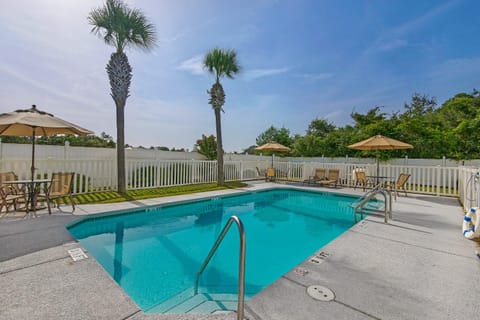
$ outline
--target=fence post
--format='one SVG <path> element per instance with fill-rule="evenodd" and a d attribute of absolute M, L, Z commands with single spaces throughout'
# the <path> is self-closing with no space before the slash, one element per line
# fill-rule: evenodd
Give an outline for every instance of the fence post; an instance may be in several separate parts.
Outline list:
<path fill-rule="evenodd" d="M 436 195 L 439 196 L 440 194 L 440 188 L 441 188 L 440 184 L 441 178 L 441 166 L 437 166 L 437 170 L 435 171 L 437 171 L 436 184 L 437 188 Z"/>
<path fill-rule="evenodd" d="M 244 166 L 243 161 L 240 160 L 240 181 L 243 181 L 244 173 Z"/>
<path fill-rule="evenodd" d="M 67 140 L 65 140 L 64 147 L 64 160 L 68 160 L 69 158 L 69 152 L 70 142 Z"/>

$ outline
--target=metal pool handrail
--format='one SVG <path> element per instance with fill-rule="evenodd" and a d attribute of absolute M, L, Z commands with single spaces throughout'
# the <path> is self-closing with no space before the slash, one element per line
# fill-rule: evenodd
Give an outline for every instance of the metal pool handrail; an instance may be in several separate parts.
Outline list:
<path fill-rule="evenodd" d="M 237 316 L 237 320 L 243 320 L 244 312 L 244 301 L 245 279 L 245 262 L 246 244 L 246 240 L 244 228 L 243 224 L 239 218 L 235 215 L 230 217 L 209 253 L 204 262 L 199 270 L 196 275 L 194 291 L 195 296 L 198 292 L 199 279 L 204 270 L 208 264 L 224 238 L 233 222 L 237 225 L 240 237 L 239 269 L 238 284 L 238 293 Z"/>
<path fill-rule="evenodd" d="M 388 223 L 388 218 L 392 219 L 392 199 L 391 192 L 381 186 L 381 182 L 373 188 L 373 189 L 369 191 L 364 195 L 355 203 L 354 210 L 354 221 L 356 224 L 357 220 L 358 209 L 362 208 L 363 206 L 377 194 L 379 193 L 383 195 L 385 199 L 385 223 Z"/>

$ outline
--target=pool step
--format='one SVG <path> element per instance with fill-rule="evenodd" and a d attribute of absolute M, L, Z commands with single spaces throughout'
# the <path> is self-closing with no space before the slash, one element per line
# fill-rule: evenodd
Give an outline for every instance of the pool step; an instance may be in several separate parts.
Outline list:
<path fill-rule="evenodd" d="M 237 306 L 237 300 L 238 296 L 235 294 L 207 293 L 202 293 L 192 296 L 192 289 L 188 289 L 167 300 L 145 311 L 148 313 L 158 313 L 179 314 L 184 313 L 209 314 L 221 311 L 225 311 L 236 310 Z"/>
<path fill-rule="evenodd" d="M 213 313 L 217 311 L 236 310 L 237 304 L 237 295 L 233 294 L 198 294 L 183 302 L 169 310 L 165 313 L 190 313 L 205 314 L 209 314 Z"/>

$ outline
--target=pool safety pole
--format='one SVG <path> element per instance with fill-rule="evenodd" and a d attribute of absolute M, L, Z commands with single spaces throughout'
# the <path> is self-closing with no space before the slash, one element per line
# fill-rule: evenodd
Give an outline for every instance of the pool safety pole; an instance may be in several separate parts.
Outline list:
<path fill-rule="evenodd" d="M 206 258 L 196 275 L 194 290 L 194 295 L 198 294 L 199 279 L 201 275 L 215 253 L 228 231 L 233 222 L 235 222 L 237 226 L 239 232 L 240 240 L 239 265 L 238 288 L 237 320 L 243 320 L 244 314 L 244 303 L 245 281 L 245 266 L 246 244 L 246 239 L 244 227 L 242 222 L 236 215 L 231 216 L 221 232 Z"/>

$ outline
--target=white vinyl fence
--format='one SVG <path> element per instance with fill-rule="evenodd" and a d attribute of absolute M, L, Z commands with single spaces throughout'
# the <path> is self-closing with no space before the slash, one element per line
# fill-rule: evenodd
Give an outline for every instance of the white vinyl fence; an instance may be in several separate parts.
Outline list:
<path fill-rule="evenodd" d="M 126 173 L 128 190 L 216 182 L 216 161 L 190 160 L 160 160 L 150 159 L 146 160 L 128 159 L 126 163 Z M 448 196 L 460 196 L 462 202 L 467 206 L 471 206 L 471 199 L 478 198 L 476 194 L 477 179 L 472 179 L 472 175 L 476 174 L 476 169 L 463 167 L 386 165 L 380 165 L 380 176 L 385 176 L 394 181 L 402 173 L 408 173 L 412 175 L 405 186 L 408 192 Z M 75 194 L 111 190 L 116 190 L 116 161 L 111 159 L 89 160 L 60 160 L 49 159 L 36 161 L 36 178 L 49 178 L 53 172 L 66 171 L 75 172 L 74 189 Z M 370 175 L 376 175 L 376 164 L 369 163 L 365 164 L 283 161 L 276 161 L 275 166 L 278 180 L 302 182 L 314 174 L 315 169 L 321 167 L 329 169 L 334 168 L 340 169 L 341 185 L 346 186 L 354 186 L 353 169 L 362 168 Z M 225 181 L 242 181 L 258 179 L 262 179 L 266 167 L 270 166 L 270 159 L 246 161 L 224 161 Z M 13 171 L 22 179 L 30 179 L 30 160 L 24 160 L 2 159 L 0 163 L 0 171 Z"/>
<path fill-rule="evenodd" d="M 480 181 L 480 172 L 479 168 L 469 167 L 459 167 L 459 199 L 463 206 L 466 212 L 472 207 L 480 207 L 480 189 L 479 185 Z"/>
<path fill-rule="evenodd" d="M 411 175 L 406 184 L 406 190 L 411 193 L 431 194 L 437 196 L 457 196 L 466 210 L 474 206 L 480 206 L 480 160 L 474 160 L 458 162 L 447 159 L 415 159 L 403 158 L 380 163 L 379 175 L 394 181 L 401 173 L 407 173 Z M 127 186 L 129 190 L 217 182 L 217 161 L 208 161 L 196 152 L 170 152 L 157 150 L 133 149 L 126 151 L 126 168 Z M 50 178 L 53 172 L 75 172 L 73 189 L 75 194 L 113 190 L 117 190 L 115 149 L 79 147 L 71 147 L 67 142 L 65 146 L 36 145 L 36 178 Z M 375 159 L 346 158 L 286 158 L 274 157 L 277 179 L 281 181 L 291 181 L 302 182 L 314 174 L 316 168 L 340 169 L 341 186 L 354 187 L 353 169 L 362 168 L 370 175 L 376 175 Z M 272 158 L 268 156 L 233 154 L 225 154 L 224 168 L 226 181 L 244 181 L 264 178 L 265 169 L 271 165 Z M 14 171 L 20 179 L 30 179 L 31 145 L 2 143 L 0 139 L 0 171 Z"/>

